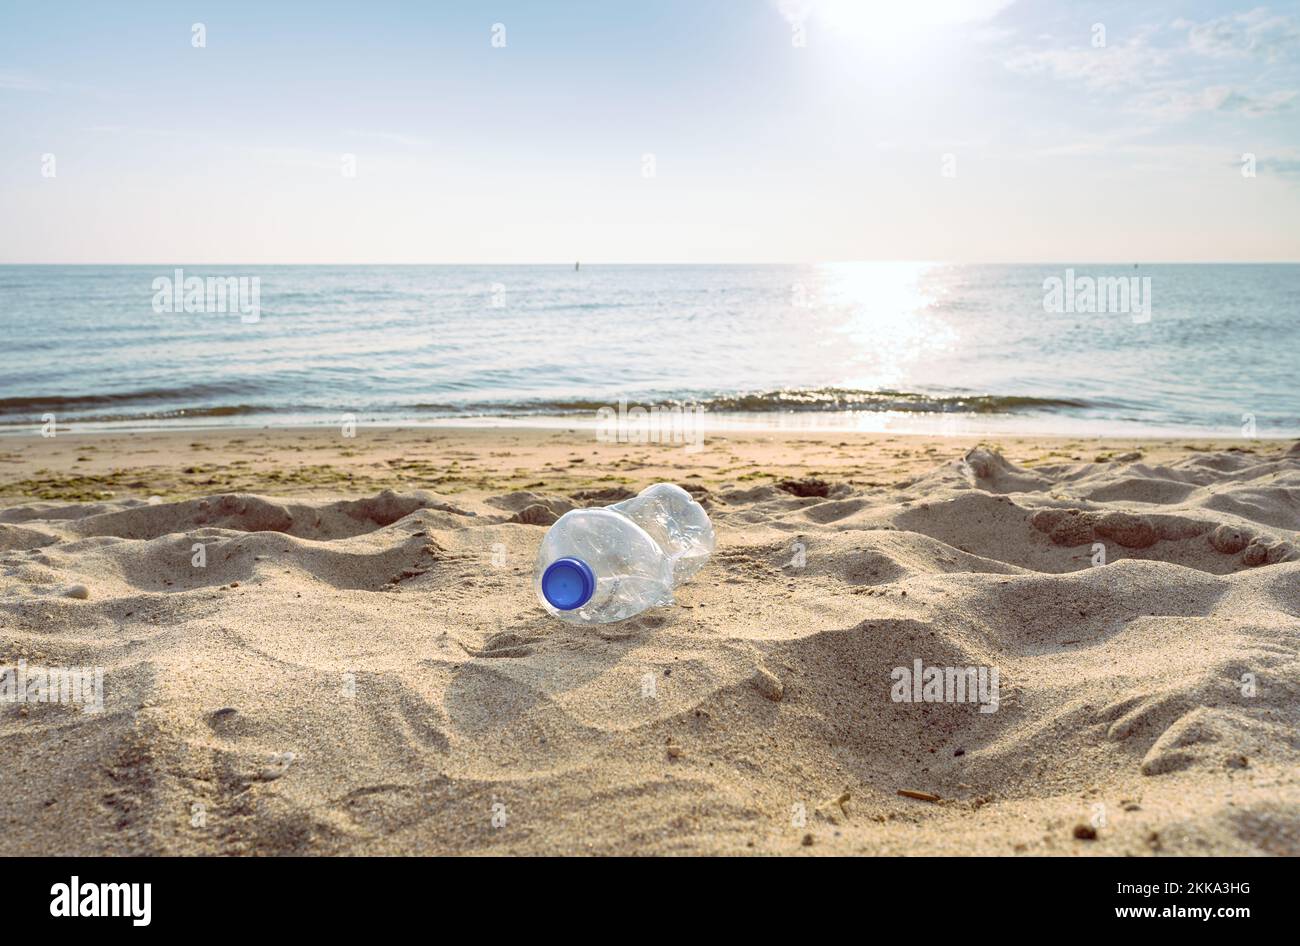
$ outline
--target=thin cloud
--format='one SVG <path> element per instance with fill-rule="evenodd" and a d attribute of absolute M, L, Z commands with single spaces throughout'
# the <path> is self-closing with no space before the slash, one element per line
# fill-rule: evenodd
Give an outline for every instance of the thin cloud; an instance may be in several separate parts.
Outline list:
<path fill-rule="evenodd" d="M 1300 183 L 1300 149 L 1292 147 L 1285 147 L 1260 152 L 1255 155 L 1257 172 L 1262 176 L 1275 176 Z M 1237 170 L 1241 167 L 1240 161 L 1233 159 L 1223 165 Z"/>
<path fill-rule="evenodd" d="M 1115 107 L 1157 122 L 1179 121 L 1201 113 L 1257 118 L 1290 110 L 1300 93 L 1290 88 L 1261 89 L 1233 81 L 1226 65 L 1212 67 L 1220 81 L 1205 86 L 1205 79 L 1186 78 L 1188 61 L 1199 56 L 1218 60 L 1247 57 L 1275 59 L 1294 46 L 1300 38 L 1290 17 L 1272 16 L 1262 9 L 1199 24 L 1179 20 L 1170 27 L 1188 32 L 1187 42 L 1167 43 L 1169 29 L 1147 26 L 1123 43 L 1099 47 L 1022 46 L 1003 60 L 1006 68 L 1021 75 L 1044 75 L 1061 82 L 1077 84 L 1101 96 L 1124 97 Z"/>
<path fill-rule="evenodd" d="M 1005 64 L 1011 71 L 1026 75 L 1047 75 L 1055 79 L 1080 83 L 1094 91 L 1111 91 L 1147 82 L 1169 64 L 1170 56 L 1166 50 L 1150 45 L 1143 36 L 1138 36 L 1122 44 L 1103 47 L 1023 48 L 1006 59 Z"/>
<path fill-rule="evenodd" d="M 1263 169 L 1283 177 L 1300 181 L 1300 158 L 1277 158 L 1261 162 Z"/>
<path fill-rule="evenodd" d="M 1207 97 L 1215 111 L 1228 112 L 1236 112 L 1252 116 L 1266 115 L 1289 109 L 1299 93 L 1293 90 L 1281 90 L 1258 96 L 1253 96 L 1231 88 L 1206 89 Z"/>
<path fill-rule="evenodd" d="M 1198 54 L 1215 58 L 1231 58 L 1254 57 L 1274 62 L 1300 52 L 1300 27 L 1290 15 L 1272 15 L 1267 9 L 1260 7 L 1245 13 L 1220 17 L 1201 23 L 1180 19 L 1173 23 L 1173 28 L 1188 31 L 1188 49 Z"/>
<path fill-rule="evenodd" d="M 1281 90 L 1260 94 L 1252 94 L 1232 86 L 1214 86 L 1201 89 L 1190 88 L 1185 84 L 1168 83 L 1155 86 L 1131 98 L 1126 106 L 1126 110 L 1164 121 L 1175 121 L 1185 119 L 1200 113 L 1234 114 L 1253 119 L 1289 110 L 1299 94 L 1293 90 Z"/>

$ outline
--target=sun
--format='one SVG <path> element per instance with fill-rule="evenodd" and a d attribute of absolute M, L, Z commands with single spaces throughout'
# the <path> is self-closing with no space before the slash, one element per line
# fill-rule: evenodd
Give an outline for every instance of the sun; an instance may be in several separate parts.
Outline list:
<path fill-rule="evenodd" d="M 830 31 L 849 37 L 862 38 L 893 39 L 927 30 L 988 20 L 1010 4 L 1011 0 L 905 0 L 901 2 L 871 3 L 860 0 L 812 0 L 805 5 L 810 16 Z"/>

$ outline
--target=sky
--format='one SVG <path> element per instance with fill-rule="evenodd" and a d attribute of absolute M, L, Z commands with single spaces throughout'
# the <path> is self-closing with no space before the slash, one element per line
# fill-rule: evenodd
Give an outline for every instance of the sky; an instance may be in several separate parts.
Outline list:
<path fill-rule="evenodd" d="M 660 2 L 256 3 L 22 3 L 0 0 L 0 263 L 247 263 L 786 262 L 905 260 L 1051 262 L 1300 260 L 1300 4 L 1033 2 L 998 0 L 664 0 Z"/>

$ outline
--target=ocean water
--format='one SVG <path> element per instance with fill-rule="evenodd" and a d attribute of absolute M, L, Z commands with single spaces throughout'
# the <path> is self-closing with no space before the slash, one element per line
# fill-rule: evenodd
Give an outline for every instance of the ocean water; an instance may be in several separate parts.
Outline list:
<path fill-rule="evenodd" d="M 184 266 L 182 276 L 247 279 L 244 315 L 234 294 L 222 302 L 209 287 L 174 306 L 159 279 L 176 279 L 174 266 L 0 266 L 0 427 L 29 430 L 47 414 L 82 427 L 336 423 L 349 414 L 359 423 L 587 423 L 599 406 L 680 402 L 702 405 L 715 426 L 970 432 L 1293 437 L 1300 434 L 1300 265 L 965 265 L 882 263 L 805 265 L 268 266 Z M 1136 291 L 1122 311 L 1090 311 L 1083 278 L 1123 277 Z M 1051 279 L 1060 280 L 1078 306 L 1050 297 Z"/>

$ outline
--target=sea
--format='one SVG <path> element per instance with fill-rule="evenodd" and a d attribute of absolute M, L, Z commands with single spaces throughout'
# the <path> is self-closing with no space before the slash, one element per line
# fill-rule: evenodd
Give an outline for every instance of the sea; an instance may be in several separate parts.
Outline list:
<path fill-rule="evenodd" d="M 1300 436 L 1300 264 L 1098 264 L 968 265 L 888 262 L 781 265 L 601 265 L 576 262 L 542 265 L 0 266 L 0 431 L 27 434 L 48 421 L 84 429 L 355 424 L 584 426 L 604 407 L 686 405 L 716 428 L 996 434 L 1283 438 Z"/>

